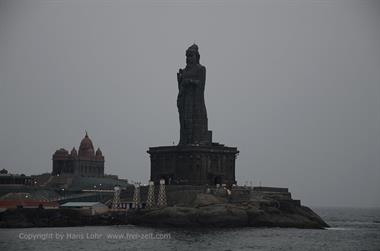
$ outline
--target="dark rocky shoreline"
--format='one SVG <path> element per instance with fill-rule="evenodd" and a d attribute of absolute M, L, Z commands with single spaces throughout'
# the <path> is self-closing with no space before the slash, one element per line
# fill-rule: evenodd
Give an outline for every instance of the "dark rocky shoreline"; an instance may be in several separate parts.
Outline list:
<path fill-rule="evenodd" d="M 320 217 L 309 208 L 304 206 L 297 206 L 289 205 L 285 208 L 265 207 L 258 208 L 255 204 L 245 203 L 240 204 L 216 204 L 199 207 L 178 207 L 176 206 L 159 209 L 145 210 L 140 210 L 129 214 L 128 219 L 128 223 L 136 225 L 176 227 L 279 227 L 298 228 L 321 229 L 328 227 L 328 224 L 323 221 Z"/>
<path fill-rule="evenodd" d="M 33 208 L 35 209 L 27 208 L 17 208 L 0 213 L 0 228 L 20 228 L 43 227 L 65 227 L 88 226 L 93 226 L 116 225 L 127 224 L 125 214 L 113 214 L 89 216 L 81 214 L 79 211 L 67 209 L 45 209 Z"/>
<path fill-rule="evenodd" d="M 301 228 L 322 229 L 329 226 L 322 219 L 309 208 L 304 206 L 297 207 L 291 206 L 286 209 L 280 209 L 272 207 L 268 207 L 260 209 L 251 204 L 217 204 L 198 207 L 179 207 L 175 206 L 158 209 L 130 211 L 127 217 L 123 214 L 111 214 L 100 216 L 85 216 L 75 211 L 71 210 L 17 209 L 11 210 L 1 213 L 0 228 L 54 227 L 94 226 L 105 225 L 123 225 L 128 224 L 148 226 L 167 227 L 284 227 Z"/>
<path fill-rule="evenodd" d="M 232 196 L 228 196 L 223 189 L 215 190 L 207 193 L 185 189 L 181 191 L 168 191 L 168 201 L 172 202 L 169 207 L 150 209 L 144 209 L 128 212 L 128 222 L 135 225 L 181 227 L 286 227 L 299 228 L 322 229 L 330 226 L 308 207 L 301 205 L 300 200 L 293 200 L 287 189 L 271 188 L 272 192 L 261 191 L 265 189 L 260 187 L 260 191 L 253 191 L 245 188 L 237 189 L 235 188 L 232 192 Z"/>
<path fill-rule="evenodd" d="M 330 226 L 309 208 L 300 204 L 300 201 L 291 199 L 290 193 L 269 193 L 257 192 L 248 199 L 243 199 L 239 201 L 234 201 L 223 196 L 195 191 L 180 191 L 178 192 L 169 192 L 168 195 L 171 201 L 175 202 L 166 207 L 160 208 L 129 210 L 126 214 L 125 210 L 120 212 L 111 211 L 105 214 L 92 216 L 84 215 L 79 211 L 70 209 L 61 209 L 23 208 L 11 209 L 4 212 L 0 213 L 0 227 L 5 228 L 50 227 L 64 227 L 83 226 L 106 225 L 123 225 L 128 224 L 159 227 L 280 227 L 299 228 L 322 229 Z M 234 199 L 241 199 L 241 194 Z"/>

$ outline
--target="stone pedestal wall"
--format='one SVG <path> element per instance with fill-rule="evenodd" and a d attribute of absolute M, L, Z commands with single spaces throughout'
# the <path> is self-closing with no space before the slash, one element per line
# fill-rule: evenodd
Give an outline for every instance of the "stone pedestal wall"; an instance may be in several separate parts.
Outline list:
<path fill-rule="evenodd" d="M 157 184 L 161 178 L 165 179 L 166 184 L 179 185 L 207 185 L 224 184 L 231 185 L 236 183 L 235 176 L 235 161 L 238 151 L 236 147 L 228 147 L 217 144 L 210 145 L 188 145 L 152 147 L 148 150 L 151 160 L 151 179 Z"/>

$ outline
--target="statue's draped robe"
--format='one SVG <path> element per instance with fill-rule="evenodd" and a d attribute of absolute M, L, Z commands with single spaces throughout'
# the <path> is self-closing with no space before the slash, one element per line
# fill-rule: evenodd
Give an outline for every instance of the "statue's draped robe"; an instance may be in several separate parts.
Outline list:
<path fill-rule="evenodd" d="M 187 66 L 182 72 L 181 77 L 178 82 L 179 94 L 178 92 L 177 104 L 180 120 L 180 145 L 195 144 L 207 144 L 209 140 L 207 113 L 204 98 L 205 81 L 206 73 L 206 68 L 199 64 L 197 64 L 191 67 Z"/>

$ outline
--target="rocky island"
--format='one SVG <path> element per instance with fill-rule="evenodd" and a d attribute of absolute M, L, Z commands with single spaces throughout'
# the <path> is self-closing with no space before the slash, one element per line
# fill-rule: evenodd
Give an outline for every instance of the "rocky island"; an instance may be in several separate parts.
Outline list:
<path fill-rule="evenodd" d="M 187 187 L 180 191 L 175 191 L 169 188 L 168 194 L 168 198 L 173 204 L 166 207 L 156 208 L 146 208 L 128 212 L 128 223 L 137 225 L 183 227 L 243 227 L 247 226 L 254 227 L 285 227 L 322 229 L 329 226 L 320 217 L 309 208 L 301 205 L 299 200 L 293 200 L 286 188 L 279 188 L 257 187 L 253 189 L 241 188 L 232 189 L 230 196 L 221 189 L 217 190 L 207 189 L 208 193 L 203 193 L 196 189 L 189 189 Z"/>
<path fill-rule="evenodd" d="M 180 139 L 177 146 L 168 146 L 150 147 L 148 151 L 151 159 L 151 183 L 156 184 L 167 184 L 167 205 L 161 202 L 158 208 L 153 208 L 152 202 L 148 202 L 148 208 L 132 211 L 128 217 L 128 221 L 133 224 L 174 226 L 257 226 L 280 227 L 323 228 L 328 226 L 317 214 L 307 207 L 301 205 L 300 200 L 293 200 L 287 188 L 265 187 L 246 188 L 237 186 L 235 171 L 235 161 L 239 152 L 236 147 L 228 147 L 212 140 L 212 132 L 208 127 L 208 120 L 204 97 L 206 78 L 206 67 L 200 64 L 200 55 L 198 46 L 194 44 L 186 50 L 186 67 L 178 71 L 177 76 L 178 87 L 177 106 L 179 115 L 180 133 Z M 148 201 L 154 193 L 150 191 L 146 197 Z"/>

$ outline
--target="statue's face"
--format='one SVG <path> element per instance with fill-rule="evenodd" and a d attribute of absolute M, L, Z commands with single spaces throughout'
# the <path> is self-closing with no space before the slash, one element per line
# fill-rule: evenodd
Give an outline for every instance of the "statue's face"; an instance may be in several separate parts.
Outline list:
<path fill-rule="evenodd" d="M 190 50 L 186 51 L 186 61 L 187 65 L 195 65 L 197 63 L 197 59 L 196 54 L 194 51 Z"/>

